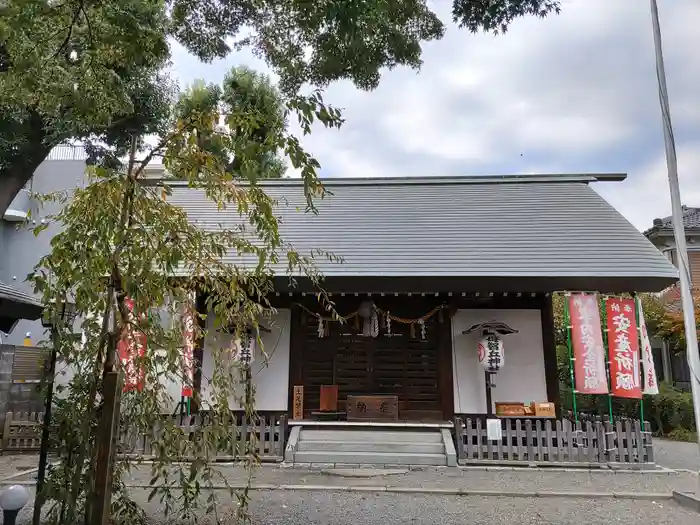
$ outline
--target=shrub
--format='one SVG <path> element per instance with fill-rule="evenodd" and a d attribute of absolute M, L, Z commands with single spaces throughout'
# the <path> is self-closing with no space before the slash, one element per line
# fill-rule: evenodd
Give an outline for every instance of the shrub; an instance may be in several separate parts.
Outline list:
<path fill-rule="evenodd" d="M 680 390 L 666 383 L 661 382 L 658 396 L 644 396 L 644 412 L 645 420 L 649 421 L 655 435 L 681 440 L 693 440 L 696 430 L 694 422 L 694 414 L 691 394 Z M 609 412 L 607 395 L 576 395 L 577 411 L 591 417 L 600 416 L 603 420 L 607 420 Z M 640 419 L 640 401 L 620 398 L 612 398 L 613 418 Z M 567 412 L 573 411 L 573 397 L 571 387 L 563 384 L 560 387 L 562 411 Z"/>

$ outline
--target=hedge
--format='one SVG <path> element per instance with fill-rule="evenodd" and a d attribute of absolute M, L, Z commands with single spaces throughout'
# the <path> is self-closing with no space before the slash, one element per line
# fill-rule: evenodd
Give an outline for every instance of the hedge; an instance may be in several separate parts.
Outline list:
<path fill-rule="evenodd" d="M 661 383 L 658 396 L 644 396 L 644 414 L 645 420 L 649 421 L 655 435 L 680 440 L 694 441 L 696 429 L 694 422 L 694 415 L 692 397 L 690 393 L 682 391 L 666 383 Z M 607 395 L 577 395 L 576 399 L 578 412 L 591 416 L 599 416 L 606 421 L 609 413 Z M 631 400 L 620 398 L 612 398 L 613 412 L 613 418 L 619 418 L 640 419 L 640 400 Z M 571 387 L 567 385 L 561 385 L 560 390 L 562 407 L 563 411 L 573 411 L 573 400 Z"/>
<path fill-rule="evenodd" d="M 692 395 L 688 392 L 682 391 L 669 384 L 662 382 L 659 387 L 660 393 L 655 396 L 644 396 L 644 418 L 651 423 L 652 430 L 656 435 L 673 439 L 691 441 L 695 439 L 695 428 Z M 562 408 L 563 412 L 573 412 L 573 404 L 570 374 L 570 362 L 567 345 L 557 345 L 557 360 Z M 606 421 L 609 413 L 607 395 L 577 395 L 577 412 L 592 416 L 599 416 Z M 620 398 L 613 398 L 613 417 L 619 418 L 640 419 L 640 405 L 639 400 L 631 400 Z"/>

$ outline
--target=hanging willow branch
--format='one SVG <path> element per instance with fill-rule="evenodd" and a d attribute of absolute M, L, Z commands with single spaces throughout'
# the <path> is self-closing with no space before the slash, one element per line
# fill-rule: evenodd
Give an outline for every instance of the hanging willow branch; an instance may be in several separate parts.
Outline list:
<path fill-rule="evenodd" d="M 49 220 L 62 222 L 63 230 L 52 239 L 52 252 L 41 259 L 30 279 L 50 309 L 67 299 L 75 303 L 81 342 L 77 345 L 71 327 L 59 326 L 56 339 L 59 358 L 73 374 L 66 386 L 58 386 L 51 448 L 60 461 L 47 478 L 44 494 L 49 521 L 63 525 L 87 522 L 96 466 L 97 428 L 101 415 L 103 374 L 119 362 L 107 343 L 111 332 L 119 339 L 136 333 L 146 341 L 145 352 L 132 358 L 143 387 L 130 388 L 121 395 L 119 456 L 113 460 L 113 495 L 111 512 L 113 523 L 145 524 L 145 512 L 132 500 L 125 484 L 135 463 L 133 443 L 147 435 L 151 440 L 152 463 L 150 469 L 150 499 L 157 498 L 166 514 L 193 521 L 200 512 L 212 514 L 218 523 L 216 485 L 229 485 L 212 462 L 223 451 L 240 459 L 250 475 L 259 461 L 254 433 L 242 451 L 233 448 L 239 431 L 231 410 L 232 404 L 242 408 L 248 421 L 256 420 L 250 370 L 231 359 L 230 345 L 213 336 L 221 326 L 232 327 L 234 338 L 276 313 L 266 298 L 272 290 L 273 265 L 286 260 L 290 271 L 307 277 L 318 286 L 320 275 L 312 260 L 322 251 L 302 255 L 280 236 L 274 201 L 257 185 L 240 174 L 228 173 L 220 147 L 215 153 L 199 148 L 192 132 L 218 122 L 217 107 L 180 116 L 164 139 L 139 162 L 135 146 L 123 167 L 94 166 L 89 169 L 89 184 L 72 195 L 50 195 L 45 198 L 63 203 L 63 209 Z M 196 340 L 206 341 L 214 362 L 206 393 L 194 391 L 194 402 L 208 417 L 192 436 L 182 431 L 168 413 L 174 401 L 168 387 L 189 381 L 184 373 L 182 312 L 195 291 L 206 299 L 206 310 L 212 321 L 197 313 L 193 329 Z M 243 231 L 235 227 L 213 232 L 193 224 L 182 209 L 163 198 L 162 190 L 142 182 L 148 163 L 156 154 L 161 155 L 172 176 L 187 180 L 190 190 L 205 195 L 213 208 L 238 210 L 242 222 L 254 226 Z M 281 128 L 277 136 L 269 137 L 269 147 L 277 151 L 281 143 L 301 168 L 308 202 L 324 191 L 315 174 L 316 161 L 297 148 L 298 143 Z M 238 500 L 238 519 L 247 519 L 248 491 L 230 490 L 230 497 Z M 231 252 L 257 259 L 258 265 L 224 264 L 221 257 Z M 300 117 L 310 119 L 323 108 L 314 97 Z M 224 151 L 235 149 L 242 136 L 219 137 Z M 239 129 L 236 118 L 243 122 L 251 117 L 242 112 L 229 114 L 228 129 Z M 250 173 L 260 174 L 260 150 L 246 164 Z M 318 294 L 322 303 L 327 299 L 322 289 Z M 110 316 L 116 321 L 110 333 Z"/>

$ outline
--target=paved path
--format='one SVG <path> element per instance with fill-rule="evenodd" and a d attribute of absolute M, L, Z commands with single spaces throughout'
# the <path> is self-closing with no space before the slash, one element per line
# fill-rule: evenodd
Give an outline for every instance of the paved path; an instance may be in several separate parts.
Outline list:
<path fill-rule="evenodd" d="M 368 494 L 321 492 L 295 492 L 275 491 L 254 493 L 251 507 L 252 523 L 256 525 L 406 525 L 421 524 L 462 525 L 466 523 L 473 525 L 606 525 L 612 524 L 641 525 L 698 525 L 698 514 L 682 508 L 671 501 L 641 501 L 522 498 Z M 163 518 L 156 502 L 146 503 L 146 491 L 134 491 L 133 497 L 143 504 L 153 524 L 173 525 L 190 522 Z M 221 501 L 217 506 L 220 516 L 232 515 L 236 508 L 234 503 Z M 30 514 L 27 510 L 20 517 L 19 524 L 24 525 L 30 522 Z M 203 517 L 201 524 L 214 524 L 212 517 Z M 222 523 L 235 523 L 232 519 Z M 221 499 L 228 498 L 222 493 Z"/>
<path fill-rule="evenodd" d="M 695 471 L 700 471 L 700 451 L 698 443 L 692 443 L 673 441 L 654 438 L 654 450 L 656 463 L 668 468 L 679 469 L 687 469 Z"/>
<path fill-rule="evenodd" d="M 419 488 L 443 489 L 465 492 L 495 491 L 519 493 L 556 492 L 622 493 L 627 492 L 670 493 L 674 490 L 695 491 L 697 477 L 692 473 L 664 470 L 655 472 L 598 470 L 495 469 L 475 468 L 439 468 L 429 467 L 419 470 L 398 470 L 392 475 L 371 475 L 386 472 L 378 469 L 353 469 L 349 471 L 342 469 L 314 470 L 284 467 L 267 464 L 256 469 L 251 483 L 260 488 L 285 485 L 319 487 L 323 488 L 357 486 L 362 487 Z M 151 465 L 133 466 L 130 475 L 124 479 L 128 485 L 141 488 L 148 486 L 151 478 Z M 218 470 L 232 486 L 242 486 L 248 476 L 242 467 L 219 465 Z M 10 482 L 30 482 L 36 479 L 36 472 L 26 476 L 14 477 Z M 6 476 L 0 474 L 0 481 Z M 222 489 L 225 484 L 219 483 Z"/>
<path fill-rule="evenodd" d="M 38 455 L 30 454 L 5 454 L 0 456 L 0 480 L 26 470 L 37 467 L 38 463 Z"/>
<path fill-rule="evenodd" d="M 675 490 L 694 490 L 696 477 L 692 474 L 666 471 L 658 472 L 618 472 L 609 470 L 599 471 L 563 471 L 516 469 L 487 470 L 483 469 L 427 468 L 393 475 L 364 477 L 352 477 L 329 475 L 335 470 L 320 471 L 267 465 L 259 468 L 254 472 L 253 485 L 307 485 L 323 487 L 370 486 L 452 489 L 458 489 L 463 491 L 480 490 L 521 492 L 562 491 L 587 492 L 632 492 L 669 493 Z M 150 466 L 144 465 L 132 470 L 132 476 L 125 482 L 145 486 L 151 478 Z M 245 478 L 245 472 L 241 467 L 223 466 L 219 470 L 231 484 L 240 484 Z M 356 469 L 360 474 L 364 469 Z"/>

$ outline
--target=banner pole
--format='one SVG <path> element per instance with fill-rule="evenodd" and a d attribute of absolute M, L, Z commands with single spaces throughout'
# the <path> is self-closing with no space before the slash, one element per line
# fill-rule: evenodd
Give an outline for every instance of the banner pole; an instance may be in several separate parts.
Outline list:
<path fill-rule="evenodd" d="M 572 347 L 572 327 L 569 308 L 569 303 L 570 293 L 565 295 L 565 322 L 567 333 L 567 344 L 570 368 L 570 377 L 572 389 L 572 406 L 574 413 L 575 423 L 578 423 L 578 417 L 575 380 L 574 375 L 575 360 L 573 356 Z"/>
<path fill-rule="evenodd" d="M 635 304 L 635 318 L 637 330 L 638 356 L 639 368 L 637 378 L 639 381 L 642 367 L 641 362 L 642 358 L 642 346 L 640 320 L 640 312 L 638 298 L 636 292 L 632 292 L 632 296 Z M 641 430 L 645 432 L 644 401 L 643 387 L 641 387 L 640 408 L 640 416 Z M 640 383 L 641 385 L 645 383 Z"/>
<path fill-rule="evenodd" d="M 607 313 L 605 301 L 605 297 L 601 297 L 600 305 L 602 314 L 603 340 L 606 358 L 606 375 L 608 383 L 608 392 L 607 396 L 608 400 L 608 409 L 609 421 L 612 426 L 613 422 L 612 390 L 612 378 L 610 372 L 610 359 L 607 322 Z"/>

